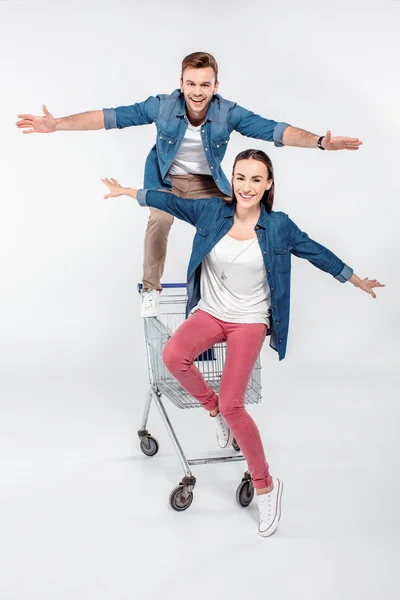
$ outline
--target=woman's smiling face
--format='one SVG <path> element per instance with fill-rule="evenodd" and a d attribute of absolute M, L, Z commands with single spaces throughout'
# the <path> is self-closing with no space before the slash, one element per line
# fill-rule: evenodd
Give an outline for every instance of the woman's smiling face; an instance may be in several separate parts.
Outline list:
<path fill-rule="evenodd" d="M 259 160 L 249 159 L 240 160 L 236 163 L 232 180 L 232 184 L 237 203 L 240 208 L 250 209 L 260 204 L 266 190 L 270 189 L 272 185 L 272 179 L 269 178 L 269 172 L 267 166 Z"/>

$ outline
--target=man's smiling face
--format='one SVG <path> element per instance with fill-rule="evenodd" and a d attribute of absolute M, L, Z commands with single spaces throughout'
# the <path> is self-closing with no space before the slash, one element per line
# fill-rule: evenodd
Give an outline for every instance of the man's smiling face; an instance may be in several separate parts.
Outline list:
<path fill-rule="evenodd" d="M 215 73 L 212 67 L 205 68 L 188 68 L 184 70 L 180 83 L 183 94 L 185 99 L 188 117 L 190 121 L 200 122 L 205 119 L 213 95 L 217 93 L 219 83 L 216 82 Z"/>

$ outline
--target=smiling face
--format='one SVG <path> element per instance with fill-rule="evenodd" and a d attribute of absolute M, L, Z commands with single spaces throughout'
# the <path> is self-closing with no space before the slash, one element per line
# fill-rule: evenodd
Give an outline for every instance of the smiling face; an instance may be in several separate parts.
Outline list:
<path fill-rule="evenodd" d="M 259 160 L 249 159 L 238 160 L 235 165 L 232 181 L 232 185 L 237 204 L 240 209 L 252 210 L 259 206 L 266 190 L 271 188 L 273 181 L 265 164 Z"/>
<path fill-rule="evenodd" d="M 208 109 L 210 103 L 214 94 L 216 94 L 218 89 L 218 82 L 216 81 L 215 70 L 211 67 L 203 68 L 186 68 L 183 72 L 180 82 L 181 86 L 181 91 L 183 92 L 186 104 L 187 114 L 189 120 L 195 124 L 201 122 L 205 119 Z"/>

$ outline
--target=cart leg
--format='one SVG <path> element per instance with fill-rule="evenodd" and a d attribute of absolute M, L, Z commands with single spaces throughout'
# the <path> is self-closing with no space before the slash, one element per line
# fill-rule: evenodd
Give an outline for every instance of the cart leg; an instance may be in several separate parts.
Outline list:
<path fill-rule="evenodd" d="M 161 396 L 158 392 L 154 392 L 154 399 L 159 410 L 162 418 L 164 422 L 166 428 L 170 436 L 183 468 L 185 476 L 182 482 L 189 493 L 192 491 L 194 487 L 196 482 L 196 478 L 192 475 L 189 464 L 184 454 L 168 416 L 161 400 Z"/>
<path fill-rule="evenodd" d="M 151 404 L 154 394 L 153 390 L 150 388 L 148 392 L 141 427 L 137 433 L 140 440 L 140 447 L 143 453 L 149 456 L 154 456 L 158 452 L 159 446 L 158 442 L 150 433 L 146 428 Z"/>
<path fill-rule="evenodd" d="M 147 422 L 148 421 L 151 404 L 151 402 L 153 399 L 153 395 L 154 393 L 151 387 L 147 393 L 147 398 L 146 403 L 144 406 L 144 410 L 142 422 L 142 425 L 138 432 L 138 436 L 140 437 L 148 435 L 148 432 L 146 428 Z"/>

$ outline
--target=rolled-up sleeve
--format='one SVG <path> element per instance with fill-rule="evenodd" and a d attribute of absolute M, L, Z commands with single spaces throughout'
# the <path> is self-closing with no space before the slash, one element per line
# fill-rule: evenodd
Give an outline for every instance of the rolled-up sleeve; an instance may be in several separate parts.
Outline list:
<path fill-rule="evenodd" d="M 116 112 L 115 109 L 111 108 L 105 108 L 104 110 L 103 108 L 104 122 L 104 126 L 106 130 L 110 129 L 117 128 Z"/>
<path fill-rule="evenodd" d="M 274 144 L 276 147 L 280 147 L 284 146 L 283 141 L 283 135 L 286 128 L 290 126 L 288 123 L 284 122 L 280 122 L 275 126 L 273 134 L 273 140 Z"/>
<path fill-rule="evenodd" d="M 148 206 L 146 199 L 148 190 L 144 189 L 139 189 L 137 193 L 136 198 L 140 206 L 143 207 Z"/>
<path fill-rule="evenodd" d="M 236 104 L 231 111 L 229 117 L 229 121 L 232 128 L 247 137 L 269 141 L 273 141 L 275 146 L 279 147 L 284 145 L 282 141 L 284 131 L 290 125 L 285 122 L 277 122 L 273 120 L 262 117 Z"/>
<path fill-rule="evenodd" d="M 103 108 L 105 129 L 119 128 L 120 129 L 131 126 L 138 126 L 152 123 L 156 120 L 158 115 L 160 102 L 159 97 L 150 96 L 147 100 L 128 106 L 122 106 L 115 108 Z"/>
<path fill-rule="evenodd" d="M 339 282 L 344 283 L 345 283 L 350 279 L 353 274 L 353 269 L 347 265 L 345 263 L 344 266 L 341 272 L 337 275 L 335 277 Z"/>

